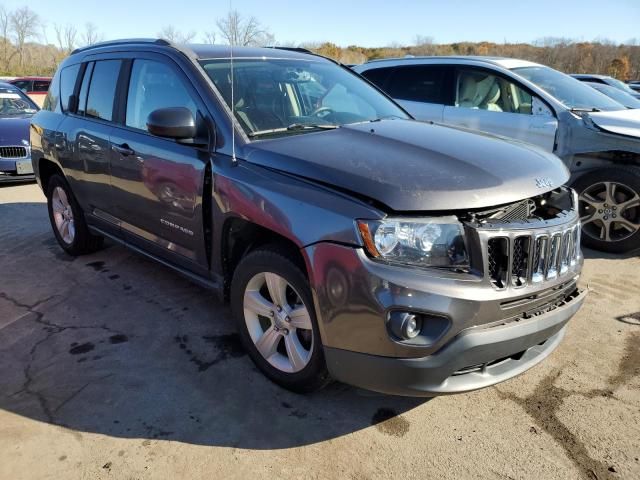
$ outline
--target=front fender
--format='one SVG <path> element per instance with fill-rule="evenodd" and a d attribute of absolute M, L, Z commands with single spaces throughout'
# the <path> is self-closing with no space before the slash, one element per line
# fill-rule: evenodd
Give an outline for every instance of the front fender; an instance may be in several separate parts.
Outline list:
<path fill-rule="evenodd" d="M 219 217 L 214 219 L 215 228 L 221 229 L 228 217 L 238 217 L 270 230 L 290 240 L 300 248 L 319 242 L 333 242 L 361 247 L 362 243 L 356 227 L 355 219 L 360 218 L 376 219 L 385 216 L 382 212 L 355 198 L 305 180 L 262 167 L 240 160 L 235 164 L 228 159 L 214 163 L 214 184 L 213 195 Z M 215 238 L 220 238 L 221 231 L 218 231 Z"/>

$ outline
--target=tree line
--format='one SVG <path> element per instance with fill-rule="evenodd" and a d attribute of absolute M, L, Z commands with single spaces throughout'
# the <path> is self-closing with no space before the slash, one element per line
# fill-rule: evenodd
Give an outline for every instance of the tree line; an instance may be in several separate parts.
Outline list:
<path fill-rule="evenodd" d="M 356 64 L 380 58 L 431 55 L 492 55 L 525 59 L 546 65 L 568 73 L 595 73 L 611 75 L 621 80 L 640 79 L 640 43 L 636 38 L 623 45 L 604 40 L 589 42 L 579 42 L 564 38 L 544 38 L 531 43 L 462 42 L 445 44 L 437 44 L 432 37 L 419 35 L 415 37 L 413 45 L 394 45 L 370 48 L 355 45 L 344 47 L 328 42 L 284 43 L 280 46 L 301 47 L 346 64 Z M 105 39 L 94 23 L 89 22 L 80 28 L 72 24 L 53 24 L 54 38 L 47 38 L 47 24 L 37 14 L 27 6 L 8 11 L 0 5 L 0 76 L 38 75 L 52 75 L 57 65 L 77 47 L 93 44 Z M 172 25 L 165 26 L 157 32 L 157 36 L 176 43 L 188 43 L 231 44 L 241 46 L 275 46 L 279 44 L 269 29 L 253 16 L 245 16 L 235 10 L 215 22 L 216 28 L 206 32 L 180 31 Z"/>
<path fill-rule="evenodd" d="M 417 36 L 414 45 L 408 46 L 395 45 L 386 47 L 368 48 L 353 46 L 342 48 L 332 43 L 311 43 L 303 46 L 317 53 L 334 59 L 346 64 L 357 64 L 372 60 L 391 57 L 442 55 L 478 55 L 499 56 L 523 59 L 546 65 L 567 73 L 592 73 L 610 75 L 623 81 L 640 79 L 640 41 L 633 40 L 626 44 L 616 44 L 609 41 L 579 42 L 563 38 L 543 38 L 531 44 L 521 43 L 464 42 L 445 44 L 438 44 L 428 37 Z"/>

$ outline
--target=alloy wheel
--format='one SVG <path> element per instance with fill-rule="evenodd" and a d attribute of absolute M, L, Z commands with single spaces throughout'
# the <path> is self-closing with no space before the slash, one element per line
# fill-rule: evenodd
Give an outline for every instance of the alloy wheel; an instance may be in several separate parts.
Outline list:
<path fill-rule="evenodd" d="M 274 273 L 264 272 L 256 275 L 248 282 L 245 290 L 243 303 L 244 317 L 249 334 L 258 351 L 267 362 L 280 371 L 288 373 L 295 373 L 304 369 L 311 359 L 314 339 L 312 324 L 309 312 L 301 297 L 284 278 Z"/>
<path fill-rule="evenodd" d="M 52 199 L 52 209 L 55 223 L 58 233 L 64 242 L 69 245 L 73 243 L 75 236 L 75 225 L 72 207 L 71 206 L 66 193 L 62 188 L 58 186 L 53 190 Z"/>
<path fill-rule="evenodd" d="M 635 234 L 640 228 L 640 195 L 629 187 L 621 183 L 605 181 L 596 183 L 586 188 L 579 196 L 579 207 L 583 233 L 597 240 L 611 242 L 624 240 Z"/>

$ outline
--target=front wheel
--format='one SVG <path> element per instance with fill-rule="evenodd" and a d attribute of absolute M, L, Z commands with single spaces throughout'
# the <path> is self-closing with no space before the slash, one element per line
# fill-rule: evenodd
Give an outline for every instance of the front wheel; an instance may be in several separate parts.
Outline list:
<path fill-rule="evenodd" d="M 582 241 L 585 246 L 598 250 L 615 253 L 624 253 L 640 247 L 640 169 L 632 167 L 613 167 L 590 172 L 579 178 L 573 186 L 579 195 L 579 208 L 582 226 Z"/>
<path fill-rule="evenodd" d="M 231 286 L 231 305 L 243 343 L 253 361 L 268 378 L 287 389 L 301 393 L 314 391 L 324 386 L 329 380 L 311 294 L 306 275 L 287 255 L 275 249 L 261 249 L 250 253 L 242 260 L 235 270 Z"/>

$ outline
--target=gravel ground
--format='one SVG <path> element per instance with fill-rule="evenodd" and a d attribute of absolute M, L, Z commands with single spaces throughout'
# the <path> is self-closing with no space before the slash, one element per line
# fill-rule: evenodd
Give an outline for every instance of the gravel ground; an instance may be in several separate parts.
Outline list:
<path fill-rule="evenodd" d="M 165 268 L 114 244 L 91 256 L 74 259 L 61 252 L 50 230 L 43 197 L 36 185 L 0 186 L 0 479 L 49 478 L 354 478 L 438 478 L 574 479 L 640 478 L 640 259 L 636 254 L 624 257 L 588 252 L 581 284 L 591 290 L 583 309 L 572 320 L 563 343 L 546 361 L 520 377 L 480 392 L 427 400 L 385 396 L 336 384 L 313 396 L 298 396 L 274 386 L 257 371 L 241 348 L 231 322 L 229 310 L 207 292 Z"/>

